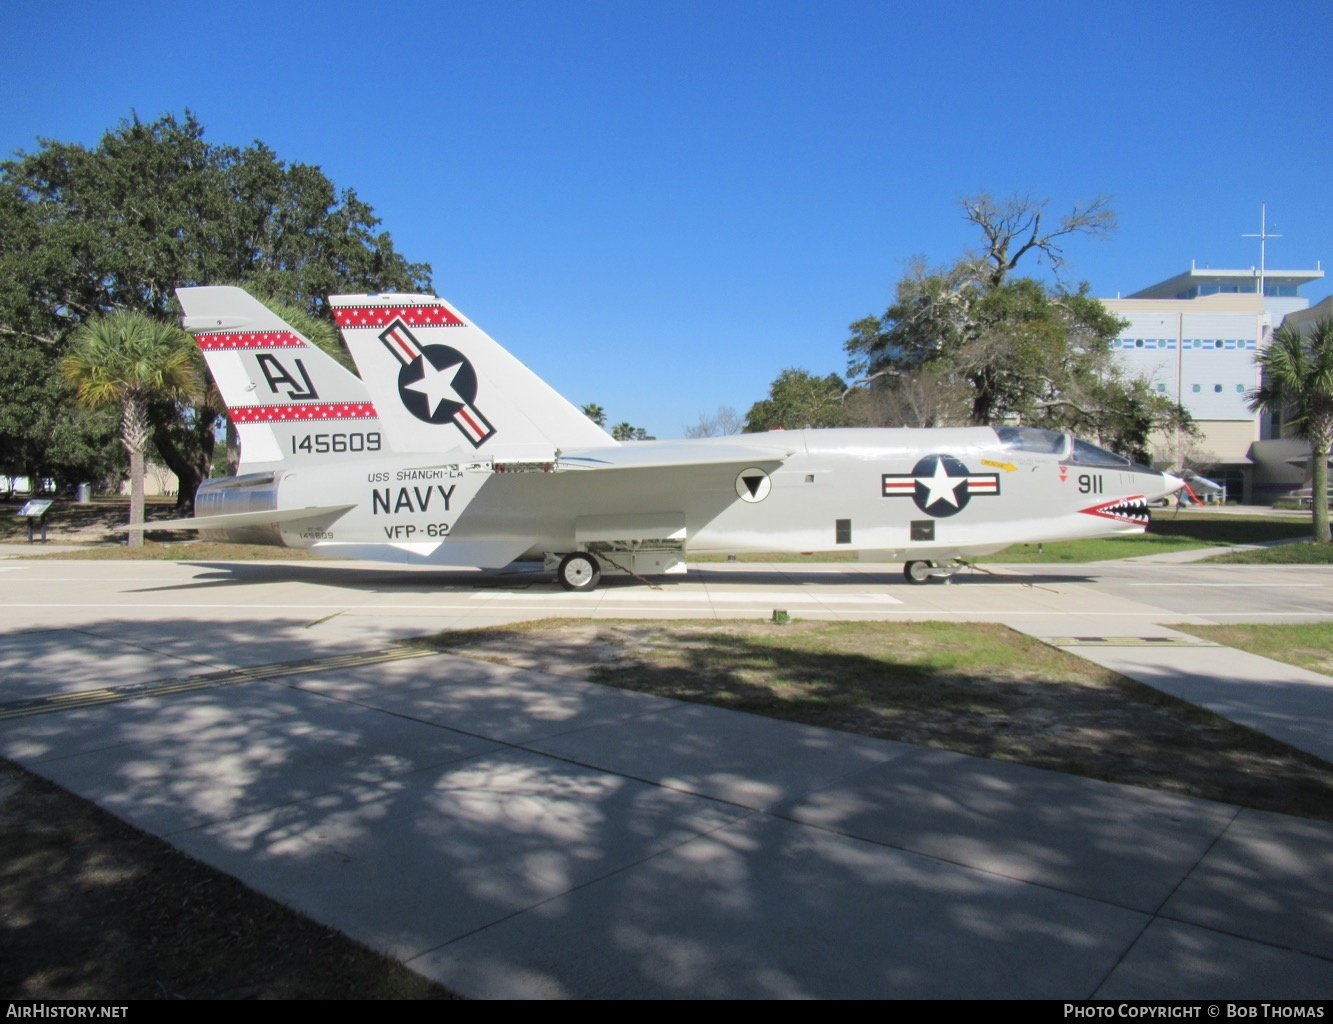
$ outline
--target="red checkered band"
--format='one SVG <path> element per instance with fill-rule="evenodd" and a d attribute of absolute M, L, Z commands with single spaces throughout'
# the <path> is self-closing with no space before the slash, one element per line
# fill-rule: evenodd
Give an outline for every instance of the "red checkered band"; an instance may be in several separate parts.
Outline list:
<path fill-rule="evenodd" d="M 360 420 L 377 418 L 377 413 L 372 403 L 308 403 L 302 404 L 238 407 L 228 411 L 234 423 L 330 420 Z"/>
<path fill-rule="evenodd" d="M 463 322 L 443 305 L 391 306 L 354 306 L 334 308 L 335 323 L 341 328 L 361 328 L 382 327 L 398 319 L 409 325 L 418 326 L 463 326 Z"/>
<path fill-rule="evenodd" d="M 307 343 L 295 334 L 285 331 L 272 331 L 270 332 L 220 332 L 195 334 L 196 340 L 202 350 L 241 350 L 307 347 Z"/>

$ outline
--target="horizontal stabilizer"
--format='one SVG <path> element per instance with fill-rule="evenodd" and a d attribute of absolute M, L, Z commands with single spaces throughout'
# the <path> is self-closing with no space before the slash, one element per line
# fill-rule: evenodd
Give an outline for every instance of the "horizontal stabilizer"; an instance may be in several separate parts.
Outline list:
<path fill-rule="evenodd" d="M 153 522 L 117 527 L 116 532 L 188 530 L 222 530 L 255 527 L 307 520 L 331 521 L 354 508 L 355 503 L 331 506 L 296 508 L 280 510 L 254 511 Z"/>

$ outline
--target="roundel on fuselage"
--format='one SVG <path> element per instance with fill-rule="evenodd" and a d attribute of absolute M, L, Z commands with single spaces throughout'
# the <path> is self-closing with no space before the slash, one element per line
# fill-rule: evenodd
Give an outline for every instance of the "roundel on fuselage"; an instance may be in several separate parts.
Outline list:
<path fill-rule="evenodd" d="M 947 454 L 932 454 L 919 459 L 910 474 L 882 474 L 882 492 L 885 497 L 911 497 L 918 508 L 925 513 L 936 518 L 950 517 L 964 510 L 974 495 L 998 495 L 1000 491 L 998 473 L 973 473 L 957 457 Z"/>
<path fill-rule="evenodd" d="M 735 482 L 736 493 L 741 500 L 750 503 L 756 503 L 765 499 L 771 491 L 772 485 L 771 479 L 766 471 L 762 469 L 752 467 L 742 470 L 738 475 Z"/>

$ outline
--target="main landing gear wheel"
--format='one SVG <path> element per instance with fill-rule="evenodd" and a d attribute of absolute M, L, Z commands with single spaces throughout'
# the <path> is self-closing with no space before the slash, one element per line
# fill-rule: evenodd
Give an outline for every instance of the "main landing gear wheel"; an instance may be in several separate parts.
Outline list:
<path fill-rule="evenodd" d="M 926 584 L 930 578 L 931 563 L 917 560 L 905 563 L 903 573 L 908 583 L 916 585 Z"/>
<path fill-rule="evenodd" d="M 600 565 L 594 556 L 585 552 L 575 552 L 566 555 L 560 562 L 557 573 L 561 586 L 568 591 L 577 592 L 591 591 L 596 587 L 600 579 Z"/>

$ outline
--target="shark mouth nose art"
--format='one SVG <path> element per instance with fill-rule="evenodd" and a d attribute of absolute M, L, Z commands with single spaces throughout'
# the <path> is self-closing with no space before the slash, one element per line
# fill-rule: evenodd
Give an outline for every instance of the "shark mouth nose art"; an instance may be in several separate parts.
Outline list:
<path fill-rule="evenodd" d="M 1146 526 L 1149 521 L 1149 510 L 1147 502 L 1142 495 L 1125 498 L 1119 498 L 1078 510 L 1084 514 L 1128 524 Z"/>

